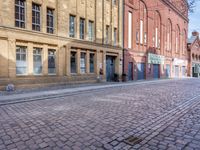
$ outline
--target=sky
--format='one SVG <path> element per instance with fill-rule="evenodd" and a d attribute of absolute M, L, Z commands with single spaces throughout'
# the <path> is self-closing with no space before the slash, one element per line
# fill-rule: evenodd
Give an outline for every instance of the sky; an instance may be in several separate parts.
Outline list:
<path fill-rule="evenodd" d="M 194 13 L 190 13 L 189 16 L 189 31 L 188 35 L 190 38 L 192 31 L 196 30 L 196 31 L 200 32 L 200 1 L 197 1 L 196 5 L 194 9 Z"/>

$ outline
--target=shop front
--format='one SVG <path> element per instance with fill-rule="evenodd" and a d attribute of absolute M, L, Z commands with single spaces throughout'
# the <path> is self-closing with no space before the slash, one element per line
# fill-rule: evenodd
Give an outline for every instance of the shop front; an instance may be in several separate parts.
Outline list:
<path fill-rule="evenodd" d="M 161 72 L 160 69 L 162 65 L 163 67 L 165 58 L 164 56 L 150 53 L 148 53 L 148 70 L 150 71 L 148 71 L 154 79 L 157 79 L 161 77 L 160 72 Z"/>
<path fill-rule="evenodd" d="M 199 64 L 197 63 L 192 63 L 192 77 L 198 77 L 196 78 L 200 77 L 200 62 Z"/>
<path fill-rule="evenodd" d="M 186 77 L 187 75 L 187 70 L 186 67 L 187 69 L 187 64 L 188 64 L 187 60 L 180 59 L 176 58 L 174 58 L 173 61 L 174 72 L 174 76 L 175 78 Z"/>

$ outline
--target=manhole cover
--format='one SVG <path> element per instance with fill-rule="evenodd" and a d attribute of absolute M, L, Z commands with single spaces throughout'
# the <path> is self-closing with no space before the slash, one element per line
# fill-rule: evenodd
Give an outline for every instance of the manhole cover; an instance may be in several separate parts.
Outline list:
<path fill-rule="evenodd" d="M 142 139 L 138 137 L 131 136 L 124 140 L 125 144 L 126 143 L 133 146 L 140 143 L 141 141 L 142 143 Z"/>

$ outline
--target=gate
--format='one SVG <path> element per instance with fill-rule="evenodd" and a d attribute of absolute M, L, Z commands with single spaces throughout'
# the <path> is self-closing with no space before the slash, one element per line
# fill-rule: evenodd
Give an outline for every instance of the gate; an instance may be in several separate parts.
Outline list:
<path fill-rule="evenodd" d="M 159 77 L 159 65 L 157 64 L 153 64 L 153 77 L 154 79 L 158 79 Z"/>
<path fill-rule="evenodd" d="M 179 66 L 175 66 L 175 78 L 179 78 Z"/>
<path fill-rule="evenodd" d="M 137 65 L 137 80 L 144 80 L 145 78 L 145 64 L 144 63 L 140 63 L 138 64 Z"/>
<path fill-rule="evenodd" d="M 133 63 L 131 62 L 129 62 L 128 67 L 128 80 L 133 80 Z"/>
<path fill-rule="evenodd" d="M 169 78 L 170 78 L 170 71 L 171 73 L 170 65 L 168 63 L 166 66 L 166 77 Z"/>
<path fill-rule="evenodd" d="M 106 79 L 109 83 L 109 81 L 113 81 L 114 79 L 115 67 L 114 63 L 115 65 L 115 60 L 114 62 L 115 58 L 112 56 L 107 56 L 106 59 Z"/>
<path fill-rule="evenodd" d="M 182 66 L 182 77 L 185 77 L 186 71 L 185 66 Z"/>

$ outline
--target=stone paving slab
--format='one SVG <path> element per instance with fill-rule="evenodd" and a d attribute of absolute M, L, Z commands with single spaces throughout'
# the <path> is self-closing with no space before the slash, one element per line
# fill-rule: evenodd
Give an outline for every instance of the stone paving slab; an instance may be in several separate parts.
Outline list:
<path fill-rule="evenodd" d="M 110 88 L 96 92 L 81 93 L 76 95 L 70 96 L 47 99 L 42 101 L 36 101 L 12 104 L 0 106 L 0 149 L 11 150 L 9 149 L 24 150 L 31 149 L 36 150 L 40 149 L 91 150 L 95 149 L 110 150 L 149 149 L 170 149 L 200 149 L 199 140 L 200 142 L 200 99 L 199 95 L 200 87 L 200 79 L 191 79 L 189 80 L 181 80 L 161 82 L 154 84 L 145 84 L 125 86 Z M 131 145 L 123 141 L 130 136 L 134 136 L 142 139 L 142 143 Z"/>

